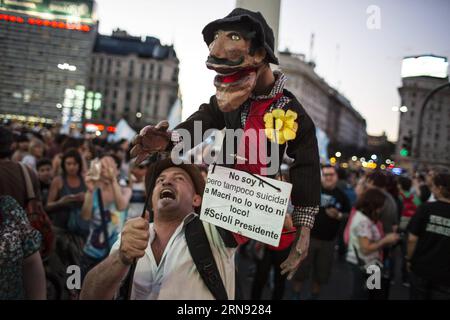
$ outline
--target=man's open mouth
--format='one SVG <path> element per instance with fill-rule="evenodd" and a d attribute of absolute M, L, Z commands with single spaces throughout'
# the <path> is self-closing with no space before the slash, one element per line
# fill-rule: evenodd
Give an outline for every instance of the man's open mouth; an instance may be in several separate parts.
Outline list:
<path fill-rule="evenodd" d="M 256 72 L 256 68 L 244 68 L 246 69 L 234 70 L 229 73 L 222 72 L 217 74 L 214 80 L 216 86 L 219 85 L 236 85 L 243 81 L 247 78 L 247 76 L 253 72 Z"/>
<path fill-rule="evenodd" d="M 167 188 L 163 189 L 162 189 L 160 193 L 160 199 L 168 199 L 175 200 L 176 198 L 175 192 L 171 189 Z"/>

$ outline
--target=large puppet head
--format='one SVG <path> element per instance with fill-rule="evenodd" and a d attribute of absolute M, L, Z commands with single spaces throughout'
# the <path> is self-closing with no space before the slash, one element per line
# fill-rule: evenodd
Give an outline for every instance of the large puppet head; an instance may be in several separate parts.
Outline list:
<path fill-rule="evenodd" d="M 202 31 L 204 39 L 209 47 L 210 52 L 206 64 L 208 68 L 217 71 L 214 83 L 217 89 L 216 96 L 219 108 L 225 113 L 236 109 L 247 100 L 254 89 L 263 68 L 267 68 L 269 63 L 278 64 L 278 61 L 274 54 L 274 37 L 273 32 L 260 12 L 254 12 L 241 8 L 237 8 L 224 18 L 216 20 L 208 24 Z"/>

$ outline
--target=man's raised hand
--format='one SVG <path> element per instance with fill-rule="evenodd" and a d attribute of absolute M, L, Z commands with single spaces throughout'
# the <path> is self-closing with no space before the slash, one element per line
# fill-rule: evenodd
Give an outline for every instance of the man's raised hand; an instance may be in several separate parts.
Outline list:
<path fill-rule="evenodd" d="M 145 253 L 145 249 L 147 248 L 150 235 L 149 229 L 148 212 L 145 218 L 140 217 L 131 219 L 127 221 L 124 227 L 121 235 L 121 239 L 119 251 L 119 255 L 121 260 L 123 264 L 127 265 L 131 265 L 135 259 L 141 258 Z"/>

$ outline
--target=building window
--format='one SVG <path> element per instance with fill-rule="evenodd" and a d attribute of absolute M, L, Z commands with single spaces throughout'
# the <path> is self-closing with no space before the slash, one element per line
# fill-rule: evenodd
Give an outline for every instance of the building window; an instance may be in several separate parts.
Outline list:
<path fill-rule="evenodd" d="M 134 62 L 132 59 L 129 63 L 129 69 L 128 76 L 131 77 L 133 76 L 134 72 Z"/>
<path fill-rule="evenodd" d="M 144 79 L 146 69 L 146 65 L 144 62 L 141 66 L 141 79 Z"/>
<path fill-rule="evenodd" d="M 111 62 L 112 64 L 111 58 L 108 58 L 107 61 L 107 67 L 106 72 L 108 75 L 111 74 Z"/>
<path fill-rule="evenodd" d="M 132 92 L 128 91 L 127 90 L 125 98 L 126 102 L 129 102 L 131 99 L 131 93 Z"/>
<path fill-rule="evenodd" d="M 173 72 L 172 76 L 172 80 L 173 82 L 177 82 L 179 70 L 178 67 L 176 67 Z"/>
<path fill-rule="evenodd" d="M 154 107 L 154 114 L 156 118 L 158 116 L 159 102 L 159 94 L 158 92 L 155 96 Z"/>
<path fill-rule="evenodd" d="M 162 76 L 162 65 L 159 65 L 158 67 L 157 80 L 161 80 Z"/>
<path fill-rule="evenodd" d="M 150 70 L 148 78 L 151 79 L 153 79 L 154 65 L 153 63 L 150 63 Z"/>
<path fill-rule="evenodd" d="M 103 58 L 100 58 L 99 69 L 99 73 L 102 74 L 103 72 Z"/>

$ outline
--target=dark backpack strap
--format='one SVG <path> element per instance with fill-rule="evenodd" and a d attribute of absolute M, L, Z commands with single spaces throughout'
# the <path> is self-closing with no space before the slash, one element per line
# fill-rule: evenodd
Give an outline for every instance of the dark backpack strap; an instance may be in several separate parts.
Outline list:
<path fill-rule="evenodd" d="M 359 267 L 363 268 L 365 267 L 365 263 L 360 257 L 357 249 L 355 245 L 353 245 L 353 249 L 355 253 L 355 257 L 356 256 Z"/>
<path fill-rule="evenodd" d="M 101 225 L 105 239 L 105 242 L 107 246 L 107 252 L 105 257 L 108 256 L 109 252 L 109 247 L 110 247 L 108 230 L 107 228 L 106 213 L 104 209 L 103 199 L 102 198 L 102 194 L 100 188 L 97 189 L 98 202 L 100 211 L 101 219 Z"/>
<path fill-rule="evenodd" d="M 224 243 L 227 248 L 236 248 L 238 245 L 238 243 L 231 232 L 220 227 L 216 226 L 216 228 Z"/>
<path fill-rule="evenodd" d="M 201 220 L 196 216 L 193 220 L 186 224 L 185 235 L 188 248 L 197 269 L 203 281 L 216 300 L 228 300 L 227 294 L 210 246 L 208 239 Z"/>

